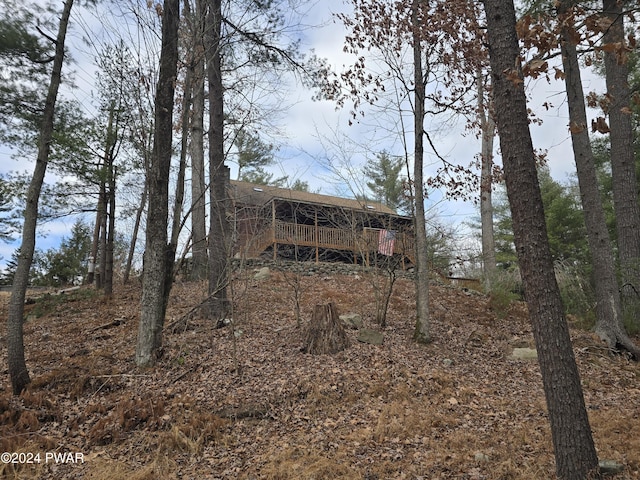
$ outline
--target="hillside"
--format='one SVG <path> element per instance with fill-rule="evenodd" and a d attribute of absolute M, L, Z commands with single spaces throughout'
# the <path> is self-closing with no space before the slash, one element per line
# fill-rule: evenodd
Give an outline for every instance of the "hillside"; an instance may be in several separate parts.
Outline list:
<path fill-rule="evenodd" d="M 536 363 L 509 359 L 513 347 L 534 346 L 524 304 L 513 304 L 505 314 L 496 315 L 485 296 L 444 285 L 434 285 L 431 290 L 433 344 L 421 347 L 412 342 L 413 282 L 399 279 L 391 303 L 383 346 L 358 343 L 355 330 L 348 330 L 352 346 L 335 356 L 302 354 L 302 330 L 296 326 L 290 275 L 274 271 L 267 280 L 255 280 L 251 272 L 234 282 L 235 325 L 219 329 L 189 313 L 205 296 L 205 284 L 178 283 L 171 292 L 164 353 L 156 369 L 138 371 L 133 362 L 138 323 L 140 286 L 119 287 L 112 300 L 104 300 L 88 289 L 34 303 L 24 328 L 27 359 L 33 383 L 19 399 L 11 397 L 6 366 L 6 331 L 4 321 L 0 327 L 0 451 L 40 453 L 41 463 L 23 466 L 0 464 L 2 478 L 79 479 L 395 479 L 549 479 L 554 475 L 553 453 L 539 371 Z M 585 391 L 585 396 L 599 456 L 626 464 L 626 470 L 613 479 L 640 478 L 640 366 L 623 357 L 609 356 L 592 333 L 571 329 Z M 359 313 L 370 328 L 376 305 L 370 275 L 317 275 L 301 276 L 302 314 L 306 323 L 315 303 L 335 302 L 340 313 Z M 66 462 L 45 461 L 45 452 L 82 453 L 82 457 L 61 457 Z M 5 319 L 8 295 L 2 294 L 0 316 Z"/>

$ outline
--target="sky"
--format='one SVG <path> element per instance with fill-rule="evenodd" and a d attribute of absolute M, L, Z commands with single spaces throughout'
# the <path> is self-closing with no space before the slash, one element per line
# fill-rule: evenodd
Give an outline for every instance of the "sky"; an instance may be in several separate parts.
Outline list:
<path fill-rule="evenodd" d="M 349 109 L 337 110 L 333 102 L 311 100 L 313 93 L 292 79 L 284 84 L 289 89 L 284 96 L 286 108 L 277 118 L 278 131 L 272 135 L 266 134 L 277 146 L 274 176 L 289 175 L 290 182 L 296 179 L 307 181 L 312 189 L 326 194 L 351 196 L 363 182 L 357 170 L 378 151 L 387 150 L 393 154 L 403 153 L 399 134 L 389 133 L 385 118 L 371 109 L 354 126 L 349 126 Z M 537 79 L 526 82 L 530 98 L 529 106 L 543 122 L 541 126 L 531 125 L 531 131 L 535 148 L 547 151 L 550 171 L 555 179 L 564 182 L 573 174 L 574 165 L 568 129 L 568 118 L 562 82 Z M 67 72 L 73 71 L 75 88 L 63 87 L 64 95 L 77 100 L 90 111 L 92 107 L 93 82 L 96 70 L 91 57 L 97 46 L 110 38 L 109 30 L 114 25 L 129 29 L 131 39 L 136 39 L 135 28 L 118 17 L 114 18 L 92 16 L 77 11 L 72 17 L 72 30 L 67 44 L 75 62 L 67 67 Z M 308 27 L 301 32 L 301 49 L 313 51 L 339 70 L 354 60 L 343 52 L 345 30 L 333 14 L 346 11 L 348 5 L 340 0 L 316 1 L 308 9 L 303 20 Z M 480 151 L 480 140 L 470 133 L 464 134 L 464 121 L 450 121 L 443 125 L 440 119 L 427 122 L 426 128 L 441 154 L 453 163 L 468 165 Z M 473 202 L 444 200 L 444 192 L 432 191 L 427 205 L 443 223 L 461 227 L 460 235 L 473 235 L 464 224 L 478 214 Z M 47 235 L 39 237 L 37 247 L 43 250 L 57 244 L 73 223 L 73 219 L 46 224 L 42 230 Z M 0 173 L 16 170 L 33 171 L 33 159 L 11 160 L 11 151 L 0 145 Z M 587 73 L 584 82 L 585 92 L 593 90 L 603 91 L 603 80 Z M 6 244 L 0 243 L 0 267 L 19 243 Z M 434 154 L 426 152 L 427 175 L 433 174 L 440 164 Z M 542 106 L 546 101 L 554 105 L 548 110 Z M 233 178 L 236 168 L 231 164 Z M 356 174 L 348 172 L 351 167 Z"/>
<path fill-rule="evenodd" d="M 352 146 L 353 162 L 361 162 L 372 156 L 371 152 L 363 153 L 363 149 L 381 150 L 386 149 L 397 154 L 402 152 L 398 136 L 391 138 L 378 124 L 375 111 L 368 111 L 357 126 L 348 126 L 348 108 L 337 112 L 332 102 L 311 102 L 307 92 L 301 91 L 299 100 L 289 112 L 290 131 L 293 135 L 289 150 L 298 170 L 291 168 L 288 161 L 286 171 L 300 171 L 304 180 L 308 180 L 313 187 L 319 184 L 326 193 L 332 193 L 331 188 L 345 194 L 345 190 L 323 179 L 332 177 L 331 172 L 318 170 L 318 159 L 335 154 L 336 130 L 350 138 L 357 146 Z M 547 152 L 548 164 L 552 177 L 561 182 L 571 181 L 575 168 L 568 126 L 568 116 L 563 80 L 528 79 L 526 84 L 529 97 L 529 106 L 542 121 L 542 125 L 532 124 L 530 128 L 535 149 Z M 331 64 L 339 70 L 353 62 L 353 58 L 343 52 L 345 30 L 339 21 L 335 21 L 333 14 L 344 11 L 346 7 L 342 1 L 319 2 L 312 13 L 324 27 L 308 32 L 307 40 L 319 56 L 327 58 Z M 480 151 L 480 139 L 466 131 L 464 120 L 448 121 L 443 124 L 443 119 L 427 119 L 426 128 L 437 147 L 439 153 L 453 163 L 468 165 Z M 461 235 L 474 235 L 464 224 L 478 215 L 477 207 L 472 202 L 444 200 L 444 192 L 433 190 L 427 203 L 444 223 L 463 226 L 459 230 Z M 604 80 L 587 71 L 583 71 L 583 82 L 585 93 L 594 90 L 604 92 Z M 425 162 L 427 166 L 426 175 L 433 174 L 442 163 L 427 148 Z M 495 138 L 495 160 L 499 163 L 499 139 Z M 597 113 L 591 110 L 587 113 L 592 119 Z M 552 104 L 551 108 L 545 108 L 544 104 Z M 358 155 L 358 145 L 363 146 Z"/>

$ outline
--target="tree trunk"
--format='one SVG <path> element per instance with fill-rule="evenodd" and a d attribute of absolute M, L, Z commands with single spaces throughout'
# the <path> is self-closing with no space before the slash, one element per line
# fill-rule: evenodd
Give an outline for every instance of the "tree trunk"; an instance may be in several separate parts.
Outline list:
<path fill-rule="evenodd" d="M 640 328 L 640 320 L 637 314 L 640 304 L 640 209 L 637 195 L 638 189 L 633 148 L 633 131 L 630 104 L 630 94 L 628 80 L 629 73 L 624 26 L 622 7 L 625 2 L 618 0 L 603 0 L 603 13 L 613 22 L 603 35 L 603 43 L 610 46 L 616 46 L 615 50 L 604 49 L 607 93 L 610 99 L 608 110 L 610 126 L 610 152 L 614 203 L 619 261 L 620 265 L 623 317 Z"/>
<path fill-rule="evenodd" d="M 8 368 L 14 395 L 20 394 L 31 381 L 26 364 L 24 352 L 23 327 L 24 304 L 35 247 L 39 199 L 45 175 L 49 157 L 53 134 L 55 106 L 61 78 L 61 73 L 64 60 L 64 48 L 68 24 L 74 0 L 66 0 L 60 20 L 55 47 L 55 54 L 49 87 L 44 107 L 38 142 L 38 152 L 34 173 L 29 186 L 24 213 L 24 220 L 22 238 L 9 306 L 7 325 L 7 346 Z"/>
<path fill-rule="evenodd" d="M 143 161 L 143 166 L 145 173 L 149 171 L 150 159 L 152 152 L 153 135 L 155 127 L 152 121 L 148 126 L 145 120 L 146 117 L 139 92 L 136 100 L 137 108 L 137 112 L 140 118 L 137 130 L 139 137 L 137 140 L 139 153 Z M 135 253 L 138 235 L 141 222 L 146 207 L 148 196 L 148 186 L 149 180 L 146 175 L 139 204 L 137 208 L 133 231 L 128 253 L 127 260 L 123 277 L 123 283 L 128 283 Z"/>
<path fill-rule="evenodd" d="M 101 178 L 99 188 L 98 201 L 96 211 L 96 217 L 92 241 L 88 272 L 86 283 L 90 285 L 96 281 L 96 268 L 99 263 L 98 256 L 99 245 L 104 212 L 106 208 L 105 201 L 104 181 Z M 101 168 L 99 164 L 97 168 Z"/>
<path fill-rule="evenodd" d="M 186 166 L 188 144 L 189 128 L 189 120 L 191 107 L 192 91 L 192 84 L 193 78 L 191 70 L 187 67 L 184 83 L 184 88 L 182 105 L 181 132 L 181 143 L 178 173 L 176 184 L 172 223 L 171 234 L 170 238 L 171 248 L 174 252 L 177 250 L 178 241 L 182 225 L 182 218 L 184 202 Z"/>
<path fill-rule="evenodd" d="M 313 354 L 335 354 L 347 348 L 350 343 L 338 314 L 336 307 L 333 303 L 322 305 L 316 305 L 305 335 L 303 352 Z"/>
<path fill-rule="evenodd" d="M 194 46 L 193 97 L 193 107 L 191 123 L 191 138 L 190 149 L 192 165 L 192 181 L 191 185 L 192 207 L 192 278 L 196 280 L 206 279 L 207 275 L 208 254 L 207 256 L 205 188 L 204 138 L 204 127 L 203 129 L 205 95 L 204 90 L 204 37 L 205 9 L 202 0 L 197 0 L 194 27 L 196 37 Z"/>
<path fill-rule="evenodd" d="M 100 213 L 100 225 L 97 254 L 98 258 L 96 272 L 96 288 L 103 289 L 104 285 L 106 265 L 106 252 L 107 236 L 108 198 L 106 185 L 106 181 L 103 179 L 100 186 L 103 203 Z M 105 172 L 107 168 L 105 163 Z"/>
<path fill-rule="evenodd" d="M 427 241 L 424 201 L 423 164 L 424 149 L 423 140 L 424 136 L 425 98 L 419 16 L 419 11 L 421 0 L 413 0 L 412 7 L 414 74 L 415 91 L 414 96 L 414 131 L 415 135 L 414 144 L 414 185 L 415 219 L 415 255 L 416 265 L 415 272 L 416 294 L 416 323 L 414 331 L 414 339 L 419 343 L 427 343 L 431 342 L 429 308 L 428 246 Z"/>
<path fill-rule="evenodd" d="M 104 233 L 103 254 L 102 258 L 103 262 L 101 285 L 106 296 L 111 296 L 113 292 L 113 263 L 115 230 L 115 176 L 114 153 L 116 145 L 117 131 L 117 127 L 114 127 L 114 116 L 115 106 L 112 105 L 109 112 L 109 117 L 106 135 L 105 160 L 104 161 L 105 167 L 106 181 L 104 185 L 105 193 Z"/>
<path fill-rule="evenodd" d="M 137 241 L 138 234 L 141 222 L 142 215 L 144 212 L 147 201 L 147 194 L 148 192 L 147 183 L 145 180 L 139 206 L 136 211 L 136 214 L 132 236 L 129 247 L 126 264 L 123 276 L 123 283 L 127 284 L 129 280 L 131 270 Z"/>
<path fill-rule="evenodd" d="M 103 286 L 105 296 L 110 297 L 113 293 L 114 256 L 115 228 L 116 198 L 116 169 L 111 158 L 110 163 L 108 185 L 108 194 L 109 202 L 107 232 L 107 236 L 105 250 L 105 260 L 104 279 Z"/>
<path fill-rule="evenodd" d="M 481 164 L 480 197 L 481 227 L 483 271 L 486 287 L 490 288 L 490 282 L 497 268 L 493 222 L 492 189 L 493 185 L 493 154 L 495 131 L 495 124 L 490 108 L 485 107 L 485 86 L 482 72 L 478 71 L 478 115 L 481 133 Z"/>
<path fill-rule="evenodd" d="M 564 480 L 583 480 L 598 473 L 598 461 L 591 433 L 580 381 L 558 286 L 556 281 L 547 234 L 541 194 L 537 178 L 536 163 L 529 128 L 529 122 L 520 61 L 520 50 L 515 27 L 516 21 L 513 1 L 484 0 L 487 23 L 487 31 L 497 124 L 500 140 L 507 191 L 512 212 L 514 239 L 525 290 L 531 323 L 537 348 L 555 451 L 557 476 Z"/>
<path fill-rule="evenodd" d="M 147 220 L 143 275 L 143 285 L 140 320 L 136 353 L 136 364 L 140 367 L 149 367 L 154 365 L 157 358 L 161 353 L 162 332 L 172 277 L 172 266 L 168 259 L 173 258 L 170 246 L 167 242 L 168 208 L 168 190 L 172 148 L 172 119 L 175 83 L 177 74 L 178 46 L 179 0 L 165 0 L 163 9 L 162 26 L 162 43 L 156 99 L 154 146 L 147 177 L 149 192 L 149 204 Z"/>
<path fill-rule="evenodd" d="M 227 287 L 229 279 L 229 228 L 227 218 L 227 188 L 229 180 L 229 169 L 224 164 L 224 130 L 223 91 L 220 48 L 221 48 L 221 25 L 222 21 L 221 0 L 211 0 L 208 14 L 207 43 L 206 53 L 209 90 L 210 127 L 209 134 L 210 194 L 209 264 L 209 299 L 206 306 L 206 315 L 211 319 L 221 321 L 228 311 Z"/>
<path fill-rule="evenodd" d="M 572 142 L 589 246 L 595 275 L 596 311 L 597 318 L 596 331 L 605 342 L 612 348 L 622 345 L 639 359 L 640 352 L 623 330 L 621 305 L 615 269 L 615 259 L 606 223 L 606 219 L 598 186 L 595 164 L 587 127 L 587 118 L 576 47 L 572 42 L 572 19 L 570 9 L 573 1 L 562 0 L 558 9 L 560 16 L 565 17 L 561 34 L 561 49 L 567 94 Z"/>

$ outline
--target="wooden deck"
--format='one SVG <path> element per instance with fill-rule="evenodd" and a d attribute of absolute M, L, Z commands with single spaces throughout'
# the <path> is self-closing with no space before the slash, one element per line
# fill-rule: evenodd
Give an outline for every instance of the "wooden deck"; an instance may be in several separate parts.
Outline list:
<path fill-rule="evenodd" d="M 360 230 L 354 230 L 306 225 L 276 221 L 273 225 L 266 228 L 261 232 L 253 236 L 249 241 L 245 242 L 244 253 L 247 257 L 256 258 L 270 246 L 274 246 L 274 255 L 278 245 L 293 245 L 335 250 L 352 252 L 356 255 L 367 255 L 378 250 L 380 229 L 367 228 Z M 400 232 L 396 233 L 393 253 L 405 256 L 413 263 L 414 255 L 414 239 L 412 235 Z"/>

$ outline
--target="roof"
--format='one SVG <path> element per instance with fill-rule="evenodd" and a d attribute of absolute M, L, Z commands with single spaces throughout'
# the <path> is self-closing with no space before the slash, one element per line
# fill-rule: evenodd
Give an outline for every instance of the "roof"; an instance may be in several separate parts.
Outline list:
<path fill-rule="evenodd" d="M 235 200 L 241 203 L 260 206 L 268 203 L 274 199 L 325 206 L 346 208 L 352 210 L 364 210 L 372 213 L 377 212 L 387 215 L 400 216 L 392 209 L 382 203 L 362 200 L 345 198 L 309 192 L 288 189 L 265 185 L 259 185 L 246 182 L 231 180 L 232 194 Z"/>

